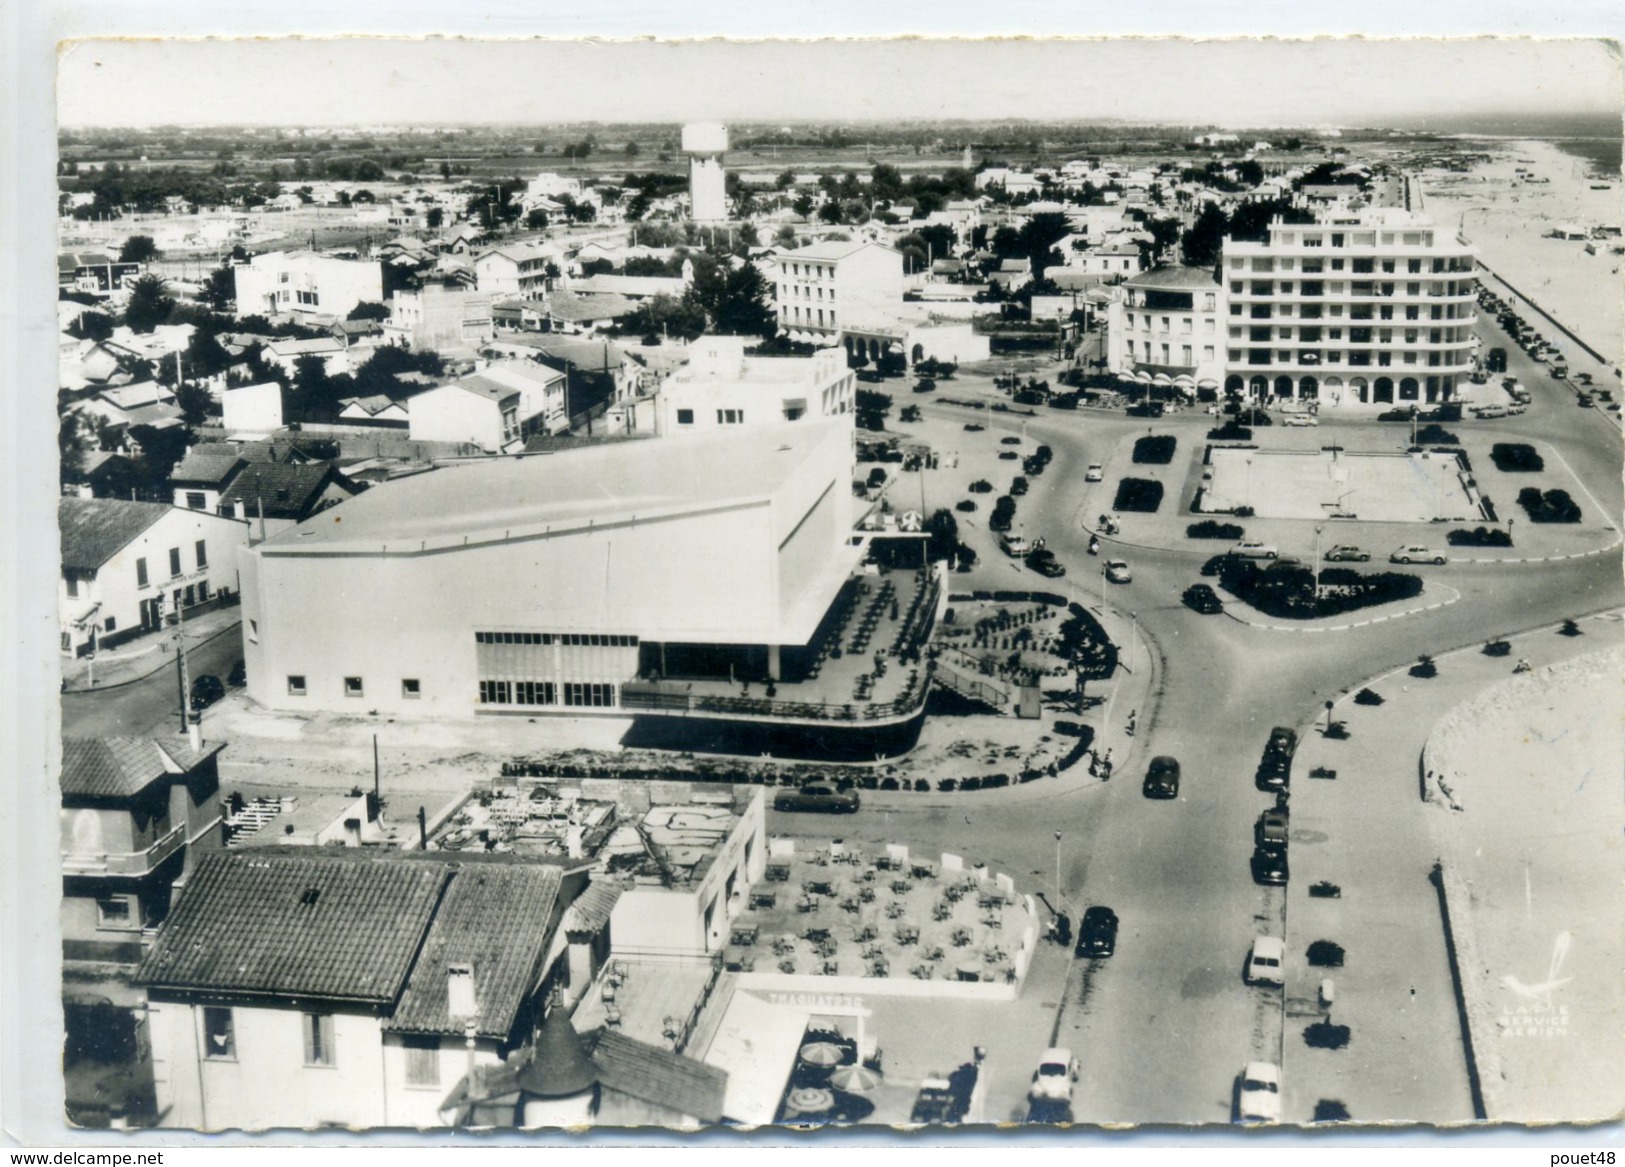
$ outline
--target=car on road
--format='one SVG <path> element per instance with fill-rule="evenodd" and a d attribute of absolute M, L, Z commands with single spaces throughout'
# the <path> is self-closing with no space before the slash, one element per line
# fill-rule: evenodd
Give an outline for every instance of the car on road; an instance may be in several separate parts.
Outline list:
<path fill-rule="evenodd" d="M 1012 450 L 1005 450 L 999 452 L 998 456 L 1000 460 L 1017 460 L 1020 456 L 1019 452 Z"/>
<path fill-rule="evenodd" d="M 240 659 L 232 666 L 226 682 L 233 687 L 242 687 L 246 685 L 246 666 L 244 660 Z"/>
<path fill-rule="evenodd" d="M 985 427 L 976 423 L 964 423 L 963 430 L 967 432 L 981 432 L 985 430 Z"/>
<path fill-rule="evenodd" d="M 1017 436 L 1005 436 L 1000 439 L 1001 444 L 1008 445 L 1017 445 L 1021 444 L 1021 438 Z"/>
<path fill-rule="evenodd" d="M 217 676 L 210 675 L 199 675 L 192 683 L 190 690 L 190 709 L 194 712 L 200 711 L 225 697 L 225 687 Z"/>
<path fill-rule="evenodd" d="M 1507 416 L 1507 409 L 1504 405 L 1494 404 L 1486 404 L 1474 407 L 1470 410 L 1474 416 L 1480 419 L 1493 419 Z"/>
<path fill-rule="evenodd" d="M 1245 558 L 1277 559 L 1279 550 L 1273 545 L 1258 541 L 1243 541 L 1233 547 L 1229 554 Z"/>
<path fill-rule="evenodd" d="M 1305 427 L 1318 426 L 1318 418 L 1309 414 L 1300 413 L 1288 415 L 1284 420 L 1283 424 L 1290 427 Z"/>
<path fill-rule="evenodd" d="M 1031 1102 L 1070 1102 L 1074 1084 L 1080 1075 L 1080 1065 L 1068 1048 L 1050 1048 L 1045 1051 L 1033 1075 L 1028 1097 Z"/>
<path fill-rule="evenodd" d="M 1171 799 L 1178 797 L 1180 779 L 1180 767 L 1177 760 L 1168 756 L 1159 756 L 1153 758 L 1148 768 L 1143 784 L 1143 793 L 1146 798 Z"/>
<path fill-rule="evenodd" d="M 1119 559 L 1107 560 L 1105 567 L 1105 573 L 1108 580 L 1115 583 L 1128 584 L 1132 579 L 1132 573 L 1126 561 Z"/>
<path fill-rule="evenodd" d="M 1254 938 L 1244 973 L 1244 981 L 1251 985 L 1265 985 L 1279 988 L 1284 986 L 1284 941 L 1279 937 L 1262 936 Z"/>
<path fill-rule="evenodd" d="M 1007 555 L 1013 558 L 1025 558 L 1033 549 L 1021 535 L 1011 534 L 1004 534 L 1000 540 L 1001 548 Z"/>
<path fill-rule="evenodd" d="M 1098 482 L 1103 480 L 1104 475 L 1103 466 L 1100 464 L 1089 464 L 1085 474 L 1085 482 Z"/>
<path fill-rule="evenodd" d="M 1096 905 L 1086 909 L 1080 924 L 1078 940 L 1074 955 L 1088 957 L 1109 957 L 1113 955 L 1118 927 L 1118 917 L 1111 908 Z"/>
<path fill-rule="evenodd" d="M 1183 603 L 1200 614 L 1215 614 L 1223 611 L 1223 602 L 1210 585 L 1198 583 L 1187 588 L 1182 596 Z"/>
<path fill-rule="evenodd" d="M 1580 394 L 1577 398 L 1577 405 L 1584 408 L 1590 408 L 1594 407 L 1594 402 L 1592 397 L 1586 394 Z"/>
<path fill-rule="evenodd" d="M 1049 578 L 1058 578 L 1065 575 L 1066 569 L 1047 548 L 1037 548 L 1029 553 L 1026 558 L 1027 567 Z"/>
<path fill-rule="evenodd" d="M 1288 882 L 1289 872 L 1286 848 L 1267 848 L 1255 846 L 1250 862 L 1252 877 L 1256 883 L 1269 886 L 1283 886 Z"/>
<path fill-rule="evenodd" d="M 1258 1061 L 1247 1063 L 1240 1076 L 1237 1100 L 1237 1120 L 1243 1123 L 1277 1123 L 1281 1112 L 1279 1067 L 1272 1063 Z"/>
<path fill-rule="evenodd" d="M 1271 808 L 1261 813 L 1255 825 L 1255 846 L 1267 848 L 1284 848 L 1288 841 L 1289 816 L 1287 810 Z"/>
<path fill-rule="evenodd" d="M 1256 784 L 1261 790 L 1282 790 L 1288 785 L 1292 760 L 1297 746 L 1297 735 L 1291 728 L 1274 727 L 1264 749 L 1257 772 Z"/>
<path fill-rule="evenodd" d="M 1365 562 L 1370 560 L 1370 553 L 1355 545 L 1334 545 L 1326 551 L 1323 557 L 1326 562 Z"/>
<path fill-rule="evenodd" d="M 831 786 L 814 784 L 779 792 L 774 799 L 774 809 L 781 811 L 822 812 L 829 813 L 855 813 L 860 807 L 860 797 L 856 791 L 839 791 Z"/>
<path fill-rule="evenodd" d="M 1443 565 L 1448 561 L 1444 554 L 1423 545 L 1406 545 L 1395 550 L 1390 556 L 1390 562 L 1402 564 L 1421 563 L 1431 563 L 1435 565 Z"/>

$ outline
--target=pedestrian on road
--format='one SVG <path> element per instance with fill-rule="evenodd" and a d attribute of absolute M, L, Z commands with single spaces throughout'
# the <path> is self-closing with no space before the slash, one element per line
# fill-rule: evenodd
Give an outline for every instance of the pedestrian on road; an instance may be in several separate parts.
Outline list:
<path fill-rule="evenodd" d="M 1127 736 L 1134 736 L 1137 723 L 1137 710 L 1131 710 L 1127 723 Z"/>

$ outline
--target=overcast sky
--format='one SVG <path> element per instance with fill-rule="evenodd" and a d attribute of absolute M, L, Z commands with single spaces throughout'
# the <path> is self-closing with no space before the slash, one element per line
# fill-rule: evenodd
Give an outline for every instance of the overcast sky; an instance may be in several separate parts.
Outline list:
<path fill-rule="evenodd" d="M 64 47 L 57 90 L 63 127 L 225 124 L 291 125 L 502 122 L 952 118 L 1103 118 L 1230 125 L 1378 124 L 1424 113 L 1620 111 L 1621 65 L 1605 40 L 1462 40 L 1178 41 L 954 41 L 676 42 L 392 40 L 89 41 Z"/>

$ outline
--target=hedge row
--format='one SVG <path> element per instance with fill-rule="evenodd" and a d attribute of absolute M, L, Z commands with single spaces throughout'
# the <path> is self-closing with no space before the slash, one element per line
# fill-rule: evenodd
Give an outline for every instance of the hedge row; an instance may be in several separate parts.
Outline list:
<path fill-rule="evenodd" d="M 1447 536 L 1448 543 L 1453 546 L 1486 547 L 1512 547 L 1512 536 L 1506 531 L 1481 526 L 1472 530 L 1456 529 L 1449 532 Z"/>
<path fill-rule="evenodd" d="M 1113 510 L 1132 512 L 1153 513 L 1158 510 L 1164 491 L 1163 484 L 1153 480 L 1134 478 L 1125 478 L 1120 481 L 1113 505 Z"/>
<path fill-rule="evenodd" d="M 1521 443 L 1497 443 L 1492 446 L 1490 455 L 1497 468 L 1507 473 L 1538 472 L 1544 470 L 1544 460 L 1532 445 Z"/>
<path fill-rule="evenodd" d="M 1207 539 L 1240 540 L 1244 535 L 1244 528 L 1238 524 L 1218 522 L 1210 519 L 1188 525 L 1186 534 L 1188 538 Z"/>
<path fill-rule="evenodd" d="M 1133 448 L 1132 461 L 1137 464 L 1170 464 L 1175 452 L 1177 441 L 1173 435 L 1148 435 L 1137 440 Z"/>
<path fill-rule="evenodd" d="M 1313 569 L 1299 563 L 1277 563 L 1261 566 L 1258 561 L 1225 554 L 1211 561 L 1224 588 L 1264 614 L 1284 619 L 1307 619 L 1342 614 L 1373 605 L 1412 598 L 1422 593 L 1421 577 L 1401 572 L 1360 573 L 1343 567 L 1322 569 L 1320 594 L 1317 599 Z"/>
<path fill-rule="evenodd" d="M 1581 509 L 1564 490 L 1558 489 L 1542 492 L 1536 487 L 1526 487 L 1519 492 L 1517 502 L 1528 514 L 1530 521 L 1537 523 L 1578 523 L 1581 518 Z"/>

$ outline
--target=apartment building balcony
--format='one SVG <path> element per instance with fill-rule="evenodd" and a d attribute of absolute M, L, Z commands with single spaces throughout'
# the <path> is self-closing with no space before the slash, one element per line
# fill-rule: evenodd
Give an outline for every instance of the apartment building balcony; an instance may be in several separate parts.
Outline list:
<path fill-rule="evenodd" d="M 69 853 L 62 856 L 63 873 L 68 876 L 141 877 L 150 874 L 185 846 L 185 823 L 175 826 L 145 849 L 126 853 Z"/>

